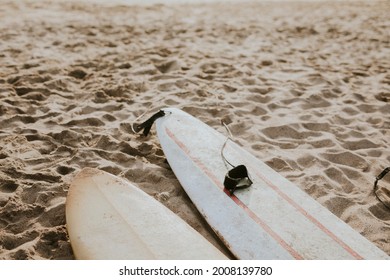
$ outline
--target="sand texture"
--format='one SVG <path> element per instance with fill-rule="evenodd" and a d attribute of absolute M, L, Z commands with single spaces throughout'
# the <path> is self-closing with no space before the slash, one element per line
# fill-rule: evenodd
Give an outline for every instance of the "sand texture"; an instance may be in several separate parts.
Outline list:
<path fill-rule="evenodd" d="M 228 124 L 237 142 L 290 180 L 384 251 L 390 255 L 390 211 L 372 194 L 374 179 L 390 162 L 390 2 L 336 3 L 274 3 L 174 6 L 161 5 L 136 7 L 122 5 L 102 6 L 90 3 L 43 1 L 0 1 L 0 259 L 74 259 L 66 231 L 65 204 L 69 184 L 76 173 L 84 167 L 96 167 L 129 180 L 170 208 L 218 247 L 222 247 L 183 190 L 166 162 L 154 130 L 147 138 L 132 133 L 131 123 L 145 112 L 145 118 L 163 107 L 177 107 L 193 115 L 222 132 L 221 120 Z M 380 187 L 390 189 L 390 174 L 380 182 Z"/>

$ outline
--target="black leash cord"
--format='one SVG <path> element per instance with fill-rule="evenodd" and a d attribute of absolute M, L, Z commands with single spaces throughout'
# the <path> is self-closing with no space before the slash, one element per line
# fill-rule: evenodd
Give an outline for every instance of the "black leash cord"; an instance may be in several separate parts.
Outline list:
<path fill-rule="evenodd" d="M 377 198 L 380 202 L 382 202 L 383 205 L 389 209 L 390 209 L 379 197 L 377 194 L 378 186 L 378 181 L 382 179 L 384 176 L 390 172 L 390 167 L 388 167 L 384 169 L 376 178 L 374 185 L 374 193 Z"/>
<path fill-rule="evenodd" d="M 149 119 L 142 123 L 137 125 L 134 127 L 134 131 L 138 133 L 139 132 L 142 130 L 143 130 L 143 135 L 146 136 L 148 135 L 153 124 L 157 119 L 162 117 L 165 116 L 165 112 L 162 110 L 160 110 L 160 111 L 151 116 Z"/>

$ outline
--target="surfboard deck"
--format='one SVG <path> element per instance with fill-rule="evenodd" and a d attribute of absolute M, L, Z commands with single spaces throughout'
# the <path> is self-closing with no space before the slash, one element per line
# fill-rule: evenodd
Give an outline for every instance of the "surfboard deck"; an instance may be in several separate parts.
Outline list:
<path fill-rule="evenodd" d="M 223 182 L 227 169 L 221 155 L 221 150 L 226 140 L 225 136 L 194 117 L 178 109 L 169 108 L 164 110 L 165 116 L 157 120 L 157 134 L 166 157 L 172 169 L 185 190 L 197 208 L 215 232 L 237 258 L 242 259 L 389 259 L 389 256 L 288 180 L 232 141 L 228 141 L 224 149 L 224 156 L 234 165 L 245 164 L 253 182 L 249 188 L 237 190 L 230 196 L 224 189 Z"/>
<path fill-rule="evenodd" d="M 74 179 L 69 190 L 66 203 L 66 212 L 67 228 L 72 246 L 76 259 L 207 259 L 227 259 L 224 255 L 201 235 L 179 217 L 159 202 L 132 184 L 118 177 L 97 169 L 85 168 Z"/>

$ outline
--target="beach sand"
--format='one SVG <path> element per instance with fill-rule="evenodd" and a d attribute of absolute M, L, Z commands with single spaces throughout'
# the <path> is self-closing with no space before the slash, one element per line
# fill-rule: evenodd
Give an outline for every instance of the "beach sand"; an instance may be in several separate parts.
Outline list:
<path fill-rule="evenodd" d="M 146 118 L 162 107 L 177 107 L 195 116 L 225 134 L 221 119 L 227 123 L 236 141 L 281 174 L 293 182 L 385 252 L 390 255 L 390 211 L 378 201 L 373 192 L 374 179 L 390 162 L 390 89 L 390 2 L 282 3 L 211 4 L 134 6 L 52 1 L 0 1 L 0 259 L 74 259 L 66 231 L 65 206 L 67 192 L 72 178 L 84 167 L 96 167 L 129 180 L 170 208 L 220 249 L 225 250 L 184 192 L 165 159 L 154 130 L 147 138 L 132 133 L 131 124 L 144 113 Z M 390 174 L 379 183 L 380 187 L 390 189 Z"/>

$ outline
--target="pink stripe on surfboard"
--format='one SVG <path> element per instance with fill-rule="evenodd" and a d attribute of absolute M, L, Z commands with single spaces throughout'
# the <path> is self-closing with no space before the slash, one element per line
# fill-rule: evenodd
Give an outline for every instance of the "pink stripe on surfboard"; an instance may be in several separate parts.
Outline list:
<path fill-rule="evenodd" d="M 273 238 L 286 250 L 296 259 L 302 260 L 304 258 L 290 246 L 260 218 L 240 200 L 234 195 L 230 196 L 235 203 L 247 212 L 249 216 L 267 232 Z M 185 152 L 187 156 L 191 158 L 200 168 L 219 188 L 224 189 L 223 185 L 213 173 L 197 158 L 191 156 L 190 151 L 185 144 L 180 141 L 167 127 L 166 129 L 167 135 Z"/>
<path fill-rule="evenodd" d="M 269 180 L 262 174 L 255 169 L 255 174 L 261 179 L 281 197 L 296 209 L 309 220 L 325 233 L 330 237 L 337 243 L 346 251 L 355 258 L 360 260 L 365 259 L 344 242 L 341 240 L 332 232 L 320 222 L 316 218 L 310 214 L 292 199 L 277 186 Z M 237 152 L 241 158 L 241 155 L 237 149 Z M 234 145 L 233 148 L 238 149 Z"/>
<path fill-rule="evenodd" d="M 296 209 L 309 220 L 325 233 L 330 237 L 337 243 L 346 251 L 350 254 L 355 258 L 360 260 L 365 259 L 361 256 L 355 251 L 345 243 L 341 240 L 332 232 L 314 217 L 311 215 L 299 205 L 284 193 L 275 185 L 271 182 L 269 181 L 263 176 L 257 172 L 255 172 L 257 176 L 261 178 L 264 182 L 276 192 L 291 205 Z"/>
<path fill-rule="evenodd" d="M 350 247 L 341 240 L 332 232 L 321 223 L 314 217 L 308 213 L 279 188 L 260 173 L 256 171 L 256 175 L 260 178 L 280 196 L 296 209 L 320 229 L 330 237 L 336 242 L 345 250 L 355 258 L 358 259 L 363 259 L 363 257 L 361 256 Z M 303 257 L 290 246 L 275 232 L 262 220 L 250 209 L 238 198 L 234 195 L 230 196 L 234 202 L 239 206 L 245 210 L 253 220 L 257 223 L 268 233 L 284 248 L 296 259 L 303 259 Z M 219 188 L 224 189 L 224 187 L 218 178 L 198 159 L 190 155 L 190 151 L 188 147 L 182 142 L 166 127 L 166 132 L 172 139 L 202 170 Z"/>

